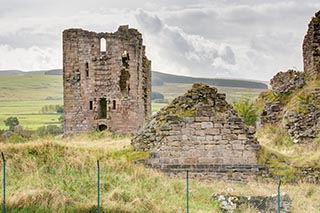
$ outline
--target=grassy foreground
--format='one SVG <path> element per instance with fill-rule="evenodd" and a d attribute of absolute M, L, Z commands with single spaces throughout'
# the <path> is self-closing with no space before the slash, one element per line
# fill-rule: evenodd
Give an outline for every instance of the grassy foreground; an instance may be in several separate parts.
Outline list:
<path fill-rule="evenodd" d="M 104 212 L 185 212 L 185 180 L 170 178 L 154 170 L 146 168 L 138 162 L 147 157 L 149 153 L 135 152 L 130 148 L 130 137 L 118 136 L 107 133 L 90 133 L 70 138 L 58 139 L 50 138 L 25 143 L 7 144 L 0 144 L 0 150 L 5 153 L 7 160 L 7 205 L 11 212 L 96 212 L 97 179 L 96 160 L 100 159 L 101 173 L 101 205 Z M 194 179 L 190 181 L 190 212 L 220 212 L 216 201 L 210 199 L 214 193 L 226 193 L 242 195 L 268 195 L 275 194 L 277 190 L 277 183 L 270 183 L 252 182 L 247 184 L 241 183 L 211 182 L 204 182 Z M 287 192 L 293 200 L 293 212 L 320 212 L 320 187 L 310 184 L 302 184 L 290 185 L 284 184 L 281 192 Z M 242 212 L 256 212 L 252 209 L 247 208 Z"/>

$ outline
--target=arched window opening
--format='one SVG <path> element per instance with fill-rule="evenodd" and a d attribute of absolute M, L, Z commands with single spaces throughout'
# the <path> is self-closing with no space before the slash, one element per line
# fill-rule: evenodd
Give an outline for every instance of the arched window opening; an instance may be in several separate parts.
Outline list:
<path fill-rule="evenodd" d="M 104 131 L 107 130 L 107 126 L 103 124 L 102 124 L 98 126 L 98 130 L 100 131 Z"/>
<path fill-rule="evenodd" d="M 122 64 L 124 67 L 128 69 L 129 67 L 129 63 L 128 63 L 130 59 L 129 57 L 129 53 L 125 50 L 122 54 Z"/>
<path fill-rule="evenodd" d="M 100 52 L 106 52 L 106 39 L 105 38 L 101 38 L 100 41 Z"/>
<path fill-rule="evenodd" d="M 89 77 L 89 63 L 87 62 L 86 61 L 85 66 L 86 77 Z"/>

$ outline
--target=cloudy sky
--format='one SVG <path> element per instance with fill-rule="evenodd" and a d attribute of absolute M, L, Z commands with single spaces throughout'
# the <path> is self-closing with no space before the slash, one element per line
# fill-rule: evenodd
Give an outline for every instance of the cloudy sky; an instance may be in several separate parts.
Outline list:
<path fill-rule="evenodd" d="M 320 10 L 320 4 L 319 0 L 227 0 L 125 0 L 119 1 L 109 0 L 1 0 L 0 13 L 0 70 L 16 69 L 23 70 L 36 70 L 62 68 L 62 31 L 67 28 L 82 28 L 99 32 L 114 32 L 120 24 L 128 24 L 142 32 L 148 56 L 152 61 L 152 69 L 163 72 L 182 75 L 209 77 L 242 78 L 249 79 L 268 80 L 276 73 L 281 70 L 294 69 L 302 70 L 302 41 L 307 29 L 308 23 L 316 11 Z"/>

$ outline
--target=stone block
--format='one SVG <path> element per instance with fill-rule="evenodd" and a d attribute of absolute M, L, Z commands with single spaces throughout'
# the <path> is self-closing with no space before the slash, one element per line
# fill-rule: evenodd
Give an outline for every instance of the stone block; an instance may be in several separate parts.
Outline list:
<path fill-rule="evenodd" d="M 213 123 L 211 122 L 201 122 L 201 128 L 204 129 L 208 129 L 213 127 Z"/>
<path fill-rule="evenodd" d="M 205 129 L 205 134 L 210 135 L 219 135 L 220 133 L 220 129 L 216 128 L 208 128 L 210 129 Z"/>

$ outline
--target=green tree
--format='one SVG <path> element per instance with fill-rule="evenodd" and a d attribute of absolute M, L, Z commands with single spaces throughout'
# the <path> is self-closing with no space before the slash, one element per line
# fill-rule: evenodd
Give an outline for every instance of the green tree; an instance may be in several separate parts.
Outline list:
<path fill-rule="evenodd" d="M 64 106 L 62 105 L 57 105 L 56 108 L 56 112 L 60 114 L 64 113 Z"/>
<path fill-rule="evenodd" d="M 5 125 L 9 127 L 9 130 L 13 130 L 15 126 L 19 125 L 19 121 L 17 117 L 10 117 L 5 120 L 4 121 Z"/>
<path fill-rule="evenodd" d="M 243 120 L 243 121 L 246 125 L 253 126 L 254 126 L 256 122 L 258 119 L 258 111 L 253 101 L 252 101 L 248 98 L 244 98 L 235 103 L 234 101 L 233 106 L 235 110 L 236 110 L 238 114 Z"/>

